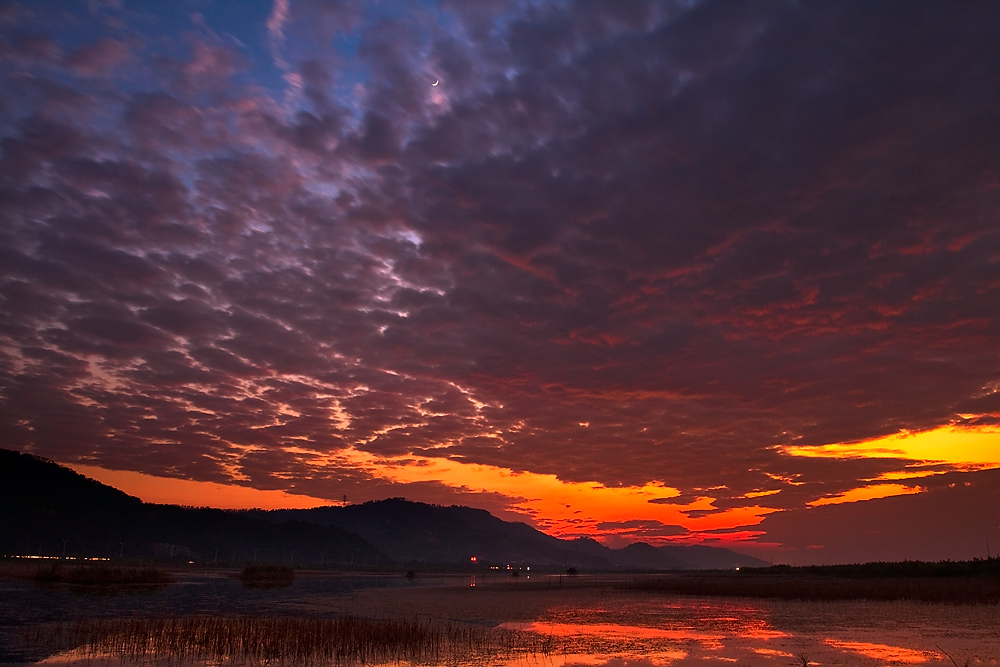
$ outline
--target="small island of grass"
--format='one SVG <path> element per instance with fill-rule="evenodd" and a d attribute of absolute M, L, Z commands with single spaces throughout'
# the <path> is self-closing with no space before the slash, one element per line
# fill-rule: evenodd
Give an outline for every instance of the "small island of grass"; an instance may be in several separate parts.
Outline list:
<path fill-rule="evenodd" d="M 45 583 L 63 583 L 93 586 L 139 586 L 162 585 L 167 584 L 173 581 L 172 577 L 167 573 L 156 568 L 133 568 L 111 567 L 103 565 L 67 567 L 57 563 L 47 567 L 39 568 L 34 575 L 35 581 Z"/>
<path fill-rule="evenodd" d="M 295 577 L 294 570 L 288 566 L 272 564 L 265 564 L 261 565 L 246 566 L 238 576 L 245 586 L 259 588 L 277 588 L 290 586 L 294 581 Z"/>

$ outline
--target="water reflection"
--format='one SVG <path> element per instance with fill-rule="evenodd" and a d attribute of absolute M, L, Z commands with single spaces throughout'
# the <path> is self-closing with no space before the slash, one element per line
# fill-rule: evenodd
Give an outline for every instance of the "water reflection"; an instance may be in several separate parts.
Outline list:
<path fill-rule="evenodd" d="M 939 660 L 943 656 L 938 652 L 931 652 L 890 645 L 864 642 L 841 641 L 833 639 L 825 639 L 826 644 L 834 648 L 855 652 L 861 655 L 890 663 L 899 663 L 912 664 L 928 662 L 930 660 Z"/>
<path fill-rule="evenodd" d="M 754 648 L 753 651 L 758 654 L 764 656 L 768 656 L 790 658 L 794 658 L 793 654 L 784 651 L 772 649 L 764 648 Z"/>
<path fill-rule="evenodd" d="M 788 637 L 786 633 L 763 627 L 760 622 L 750 624 L 750 631 L 746 633 L 710 631 L 693 627 L 656 627 L 603 623 L 569 623 L 530 622 L 526 623 L 506 623 L 501 626 L 563 639 L 574 653 L 562 656 L 557 665 L 581 664 L 582 657 L 586 657 L 586 665 L 611 665 L 620 663 L 633 666 L 638 658 L 649 664 L 658 665 L 674 664 L 683 660 L 700 661 L 708 659 L 725 662 L 749 662 L 751 657 L 791 657 L 792 653 L 760 645 L 769 644 L 772 640 Z M 736 626 L 741 625 L 741 619 L 723 618 Z M 592 653 L 584 654 L 576 652 L 584 647 Z"/>
<path fill-rule="evenodd" d="M 841 665 L 867 667 L 898 665 L 996 665 L 1000 654 L 1000 607 L 894 602 L 809 602 L 658 596 L 622 592 L 612 587 L 548 588 L 467 575 L 435 583 L 419 576 L 416 585 L 376 581 L 368 589 L 351 582 L 304 578 L 289 589 L 264 593 L 248 592 L 225 581 L 196 581 L 171 586 L 167 591 L 135 598 L 93 599 L 78 615 L 111 618 L 193 613 L 208 615 L 239 599 L 244 614 L 334 618 L 347 611 L 377 618 L 392 615 L 453 623 L 466 627 L 488 628 L 547 639 L 545 652 L 494 651 L 487 655 L 392 660 L 395 665 L 473 665 L 477 667 L 654 667 L 723 664 L 747 667 L 770 665 Z M 70 620 L 67 610 L 81 608 L 62 593 L 0 586 L 11 613 L 0 610 L 0 620 L 17 618 L 20 626 L 35 617 L 43 621 Z M 126 660 L 79 649 L 17 661 L 0 649 L 0 664 L 38 664 L 77 667 L 85 665 L 146 665 L 164 662 L 185 667 L 206 667 L 212 660 L 151 655 Z M 308 663 L 320 667 L 333 663 L 319 656 Z M 183 601 L 186 609 L 173 606 Z"/>
<path fill-rule="evenodd" d="M 580 654 L 569 654 L 559 655 L 538 663 L 523 663 L 519 665 L 507 665 L 503 667 L 646 667 L 663 667 L 670 665 L 679 664 L 688 657 L 688 652 L 676 650 L 674 651 L 666 651 L 648 655 L 624 657 L 618 656 L 611 657 Z"/>
<path fill-rule="evenodd" d="M 997 665 L 1000 652 L 1000 608 L 993 606 L 963 606 L 900 602 L 810 602 L 687 597 L 661 598 L 623 594 L 576 605 L 553 605 L 538 620 L 504 624 L 508 627 L 558 638 L 565 643 L 566 655 L 555 657 L 551 664 L 561 667 L 577 664 L 598 666 L 621 664 L 683 665 L 726 664 L 753 667 L 760 665 L 915 665 Z"/>

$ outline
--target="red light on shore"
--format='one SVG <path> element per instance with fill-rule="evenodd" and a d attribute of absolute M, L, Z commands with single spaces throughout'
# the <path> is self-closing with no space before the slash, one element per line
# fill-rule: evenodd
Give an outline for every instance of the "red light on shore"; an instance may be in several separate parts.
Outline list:
<path fill-rule="evenodd" d="M 476 556 L 472 556 L 470 559 L 471 562 L 477 562 L 477 558 Z"/>

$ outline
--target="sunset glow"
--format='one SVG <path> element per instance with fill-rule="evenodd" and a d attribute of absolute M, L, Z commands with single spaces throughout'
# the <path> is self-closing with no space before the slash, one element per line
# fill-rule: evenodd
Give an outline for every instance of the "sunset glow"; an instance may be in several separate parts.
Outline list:
<path fill-rule="evenodd" d="M 108 470 L 100 467 L 76 464 L 71 467 L 80 473 L 150 503 L 173 504 L 195 507 L 212 507 L 226 509 L 258 508 L 263 509 L 294 508 L 307 508 L 330 504 L 329 500 L 301 496 L 280 490 L 263 490 L 235 485 L 162 477 L 131 471 Z"/>
<path fill-rule="evenodd" d="M 395 461 L 379 459 L 354 450 L 337 458 L 337 466 L 349 460 L 354 467 L 379 470 L 387 483 L 403 485 L 424 482 L 439 483 L 471 493 L 499 493 L 519 500 L 510 505 L 511 518 L 531 521 L 540 525 L 551 534 L 564 537 L 586 536 L 600 538 L 613 536 L 645 521 L 654 527 L 645 538 L 647 542 L 658 543 L 678 538 L 696 539 L 698 532 L 752 526 L 773 509 L 755 506 L 713 512 L 712 498 L 703 497 L 689 503 L 665 503 L 679 494 L 676 490 L 653 484 L 637 487 L 608 487 L 595 483 L 566 483 L 550 475 L 517 473 L 501 468 L 436 459 Z M 277 490 L 261 490 L 243 486 L 159 477 L 127 471 L 115 471 L 78 464 L 72 467 L 79 472 L 149 502 L 225 508 L 304 508 L 340 503 L 334 494 L 325 499 L 300 495 Z M 687 512 L 710 512 L 707 516 L 692 519 Z M 614 528 L 615 523 L 623 524 L 621 529 Z"/>

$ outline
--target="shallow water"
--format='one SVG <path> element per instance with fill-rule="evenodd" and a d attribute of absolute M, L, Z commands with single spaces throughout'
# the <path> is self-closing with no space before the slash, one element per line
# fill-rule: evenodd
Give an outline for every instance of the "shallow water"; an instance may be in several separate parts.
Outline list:
<path fill-rule="evenodd" d="M 611 582 L 583 581 L 564 587 L 554 579 L 510 580 L 461 577 L 419 577 L 411 582 L 401 576 L 357 577 L 330 575 L 300 576 L 289 589 L 250 590 L 225 575 L 200 573 L 153 591 L 97 595 L 68 587 L 39 588 L 28 582 L 0 581 L 0 641 L 7 647 L 0 651 L 0 665 L 150 664 L 83 655 L 71 647 L 41 652 L 18 644 L 26 629 L 83 618 L 159 617 L 169 615 L 267 615 L 333 617 L 347 613 L 373 617 L 425 618 L 550 636 L 550 649 L 543 654 L 478 656 L 475 664 L 503 667 L 655 667 L 715 664 L 742 666 L 815 664 L 820 665 L 996 665 L 1000 656 L 1000 605 L 948 605 L 906 602 L 813 602 L 676 596 L 619 591 Z M 467 663 L 459 656 L 448 656 L 447 664 Z M 184 664 L 199 665 L 218 664 L 203 660 Z"/>

